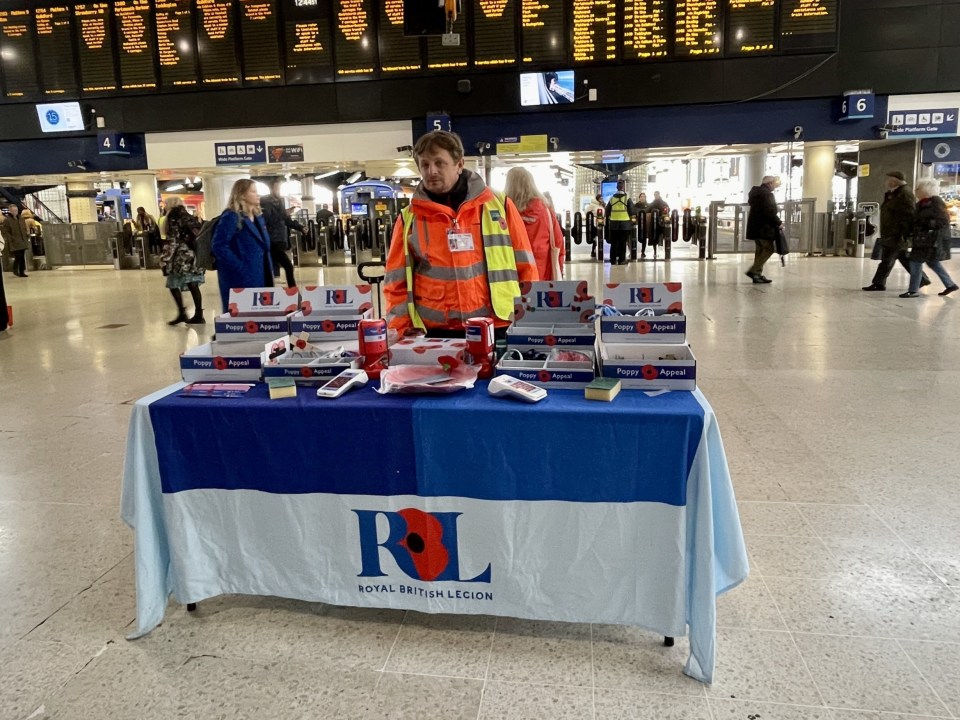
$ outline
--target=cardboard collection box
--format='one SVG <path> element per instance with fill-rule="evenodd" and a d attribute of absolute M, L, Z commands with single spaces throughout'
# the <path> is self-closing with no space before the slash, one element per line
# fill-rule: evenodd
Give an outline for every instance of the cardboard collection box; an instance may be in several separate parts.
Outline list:
<path fill-rule="evenodd" d="M 356 338 L 352 342 L 342 342 L 308 343 L 300 337 L 291 335 L 269 343 L 263 348 L 263 378 L 282 377 L 292 378 L 299 384 L 319 384 L 347 369 L 362 367 L 363 358 L 357 353 L 358 345 Z M 329 353 L 336 353 L 335 357 L 314 357 Z M 353 355 L 349 357 L 341 357 L 340 352 L 349 352 Z"/>
<path fill-rule="evenodd" d="M 388 348 L 389 366 L 402 365 L 443 365 L 446 358 L 453 358 L 461 362 L 467 362 L 467 344 L 464 339 L 452 338 L 444 338 L 434 339 L 423 337 L 403 337 Z"/>
<path fill-rule="evenodd" d="M 502 358 L 496 367 L 497 375 L 508 375 L 545 388 L 581 388 L 593 381 L 595 377 L 595 365 L 594 361 L 586 362 L 563 362 L 547 360 L 539 361 L 517 360 Z"/>
<path fill-rule="evenodd" d="M 548 349 L 568 347 L 579 350 L 594 350 L 596 341 L 595 327 L 593 323 L 586 324 L 578 323 L 574 324 L 532 325 L 512 325 L 507 329 L 507 347 L 523 350 L 534 348 L 544 348 Z"/>
<path fill-rule="evenodd" d="M 688 344 L 667 344 L 609 343 L 603 342 L 601 346 L 601 376 L 619 379 L 624 389 L 661 390 L 696 390 L 696 360 Z"/>
<path fill-rule="evenodd" d="M 260 345 L 289 333 L 289 315 L 297 310 L 299 303 L 299 288 L 247 288 L 230 290 L 228 312 L 219 315 L 215 320 L 216 343 L 243 343 L 247 346 Z"/>
<path fill-rule="evenodd" d="M 311 342 L 325 342 L 331 340 L 357 340 L 359 321 L 373 318 L 372 293 L 372 286 L 368 284 L 341 286 L 305 286 L 300 289 L 300 308 L 290 316 L 290 333 L 294 336 L 306 331 Z"/>
<path fill-rule="evenodd" d="M 607 284 L 603 304 L 615 306 L 624 315 L 620 316 L 600 316 L 601 340 L 606 343 L 683 343 L 686 339 L 686 318 L 683 313 L 682 296 L 682 285 L 678 283 L 648 284 Z M 655 316 L 636 316 L 637 311 L 652 310 Z"/>
<path fill-rule="evenodd" d="M 232 381 L 255 382 L 260 380 L 262 369 L 262 354 L 258 351 L 252 353 L 246 350 L 234 353 L 218 353 L 210 342 L 187 351 L 180 356 L 181 377 L 186 382 L 219 382 Z"/>

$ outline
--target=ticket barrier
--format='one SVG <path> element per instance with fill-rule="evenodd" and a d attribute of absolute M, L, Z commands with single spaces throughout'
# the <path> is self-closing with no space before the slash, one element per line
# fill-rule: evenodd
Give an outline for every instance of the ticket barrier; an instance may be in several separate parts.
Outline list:
<path fill-rule="evenodd" d="M 383 216 L 379 216 L 374 219 L 374 245 L 373 249 L 375 254 L 379 255 L 380 259 L 385 261 L 388 256 L 393 227 L 393 218 L 388 214 Z"/>
<path fill-rule="evenodd" d="M 343 222 L 339 219 L 331 219 L 330 225 L 321 229 L 318 239 L 318 246 L 323 265 L 329 267 L 340 267 L 348 265 L 345 252 L 345 244 Z"/>
<path fill-rule="evenodd" d="M 356 265 L 373 262 L 373 229 L 369 218 L 348 219 L 348 243 L 351 254 L 351 264 Z"/>
<path fill-rule="evenodd" d="M 298 267 L 315 267 L 321 265 L 321 244 L 318 240 L 318 235 L 322 235 L 323 229 L 318 227 L 312 219 L 305 223 L 307 233 L 294 232 L 291 246 L 294 258 L 294 264 Z"/>

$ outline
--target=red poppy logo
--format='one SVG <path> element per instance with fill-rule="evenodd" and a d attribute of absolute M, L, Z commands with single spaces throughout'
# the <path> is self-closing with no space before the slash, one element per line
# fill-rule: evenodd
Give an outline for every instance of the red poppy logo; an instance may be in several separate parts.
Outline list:
<path fill-rule="evenodd" d="M 245 323 L 245 329 L 247 333 L 253 334 L 257 333 L 259 329 L 258 323 L 252 320 Z"/>
<path fill-rule="evenodd" d="M 306 346 L 306 341 L 302 339 L 298 338 L 295 342 L 296 347 L 299 349 L 304 349 Z"/>
<path fill-rule="evenodd" d="M 551 378 L 551 373 L 546 370 L 541 370 L 538 374 L 538 378 L 539 382 L 545 383 L 550 382 Z"/>
<path fill-rule="evenodd" d="M 676 313 L 678 314 L 683 312 L 682 303 L 680 302 L 676 302 L 669 305 L 668 309 L 668 313 Z"/>
<path fill-rule="evenodd" d="M 428 350 L 427 346 L 420 345 L 413 348 L 413 351 L 418 354 L 423 354 Z"/>
<path fill-rule="evenodd" d="M 574 299 L 577 301 L 584 301 L 589 299 L 588 290 L 588 286 L 586 281 L 581 281 L 577 287 L 576 294 Z"/>
<path fill-rule="evenodd" d="M 372 303 L 366 302 L 360 305 L 358 309 L 358 314 L 363 314 L 372 309 Z"/>
<path fill-rule="evenodd" d="M 283 289 L 285 293 L 288 297 L 299 296 L 299 288 L 295 286 L 296 287 L 288 287 Z"/>
<path fill-rule="evenodd" d="M 312 312 L 312 303 L 309 301 L 303 301 L 301 304 L 301 309 L 302 313 L 306 316 L 310 315 Z"/>
<path fill-rule="evenodd" d="M 609 306 L 613 306 L 613 302 L 611 299 L 607 298 L 608 299 L 604 299 L 602 304 Z"/>
<path fill-rule="evenodd" d="M 302 367 L 300 371 L 302 377 L 307 378 L 311 378 L 314 373 L 313 369 L 309 367 Z"/>
<path fill-rule="evenodd" d="M 675 293 L 680 291 L 682 287 L 682 283 L 665 283 L 664 287 L 667 291 L 671 293 Z"/>
<path fill-rule="evenodd" d="M 640 334 L 647 334 L 651 331 L 651 327 L 648 322 L 644 321 L 640 321 L 636 323 L 636 332 Z"/>
<path fill-rule="evenodd" d="M 545 343 L 546 345 L 551 347 L 555 345 L 556 343 L 556 338 L 552 335 L 547 335 L 545 338 Z"/>
<path fill-rule="evenodd" d="M 519 304 L 515 305 L 514 312 L 514 320 L 518 320 L 525 316 L 525 310 L 523 304 Z"/>
<path fill-rule="evenodd" d="M 229 303 L 228 310 L 229 314 L 234 317 L 239 314 L 239 309 L 237 303 Z"/>
<path fill-rule="evenodd" d="M 368 294 L 371 292 L 372 288 L 370 284 L 359 284 L 355 286 L 358 292 L 362 295 Z"/>
<path fill-rule="evenodd" d="M 619 287 L 619 283 L 610 283 L 606 284 L 606 287 L 612 289 Z M 608 299 L 604 302 L 612 304 Z"/>
<path fill-rule="evenodd" d="M 594 311 L 588 309 L 582 311 L 580 317 L 580 323 L 587 323 L 591 321 L 591 317 L 594 313 Z"/>
<path fill-rule="evenodd" d="M 652 365 L 645 365 L 642 369 L 642 375 L 645 380 L 651 381 L 657 379 L 659 373 L 656 367 Z"/>
<path fill-rule="evenodd" d="M 639 294 L 641 303 L 648 304 L 654 302 L 653 293 L 653 289 L 649 287 L 639 288 Z"/>
<path fill-rule="evenodd" d="M 227 360 L 221 356 L 213 357 L 213 365 L 216 370 L 221 371 L 226 370 L 228 366 Z"/>
<path fill-rule="evenodd" d="M 329 333 L 334 332 L 336 327 L 334 322 L 331 320 L 324 320 L 321 325 L 322 331 L 325 333 Z"/>
<path fill-rule="evenodd" d="M 287 314 L 294 312 L 298 309 L 296 304 L 290 304 L 285 308 L 283 312 Z"/>
<path fill-rule="evenodd" d="M 520 283 L 520 289 L 521 295 L 527 295 L 532 289 L 532 283 L 528 282 Z"/>

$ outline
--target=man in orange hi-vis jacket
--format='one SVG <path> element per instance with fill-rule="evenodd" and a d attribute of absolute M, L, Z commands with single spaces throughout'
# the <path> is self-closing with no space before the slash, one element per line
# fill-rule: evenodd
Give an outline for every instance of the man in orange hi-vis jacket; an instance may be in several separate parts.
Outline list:
<path fill-rule="evenodd" d="M 466 319 L 480 316 L 493 318 L 496 329 L 509 326 L 520 283 L 539 280 L 538 273 L 523 221 L 512 201 L 488 188 L 480 176 L 464 168 L 464 150 L 459 136 L 449 132 L 435 131 L 422 136 L 413 150 L 422 178 L 409 207 L 402 212 L 394 228 L 387 264 L 384 288 L 389 326 L 402 334 L 410 328 L 421 328 L 434 337 L 463 337 Z"/>

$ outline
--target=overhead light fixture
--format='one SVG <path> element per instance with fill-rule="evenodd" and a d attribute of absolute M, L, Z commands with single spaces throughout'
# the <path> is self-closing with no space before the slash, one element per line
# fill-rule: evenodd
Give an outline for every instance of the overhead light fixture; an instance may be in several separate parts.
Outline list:
<path fill-rule="evenodd" d="M 315 176 L 314 179 L 319 180 L 338 174 L 341 171 L 337 170 L 332 170 Z"/>
<path fill-rule="evenodd" d="M 414 170 L 408 167 L 400 167 L 394 172 L 394 177 L 400 178 L 407 178 L 414 177 L 416 174 Z"/>
<path fill-rule="evenodd" d="M 347 184 L 351 184 L 359 180 L 362 175 L 362 171 L 357 171 L 351 175 L 346 180 Z"/>

